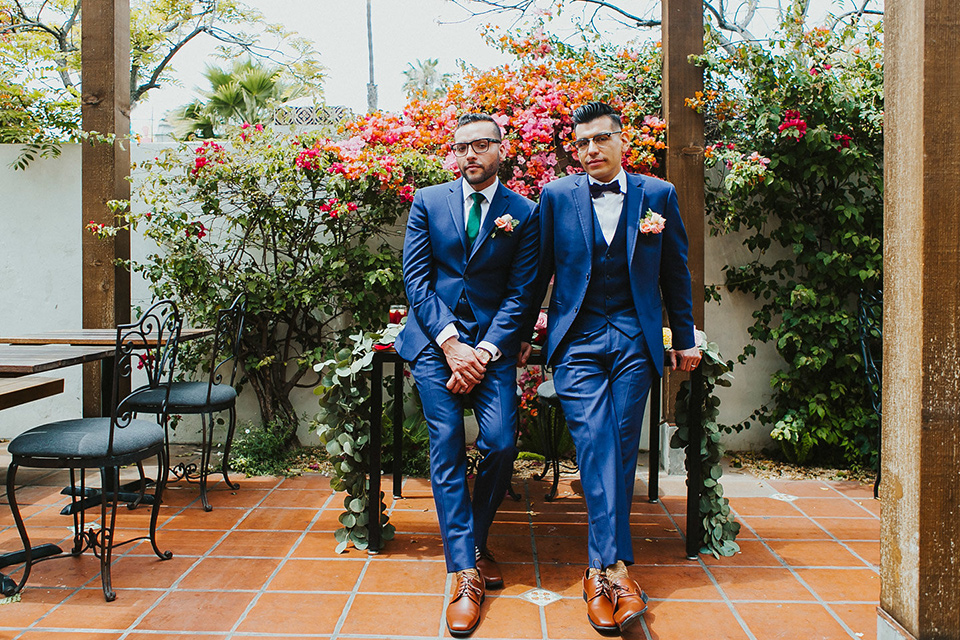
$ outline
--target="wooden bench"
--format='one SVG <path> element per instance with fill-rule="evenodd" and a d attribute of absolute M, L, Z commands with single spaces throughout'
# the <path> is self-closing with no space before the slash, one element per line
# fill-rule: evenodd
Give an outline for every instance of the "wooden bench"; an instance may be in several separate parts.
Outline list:
<path fill-rule="evenodd" d="M 30 377 L 8 379 L 0 379 L 0 410 L 8 408 L 36 400 L 52 396 L 64 392 L 64 379 L 60 378 Z"/>

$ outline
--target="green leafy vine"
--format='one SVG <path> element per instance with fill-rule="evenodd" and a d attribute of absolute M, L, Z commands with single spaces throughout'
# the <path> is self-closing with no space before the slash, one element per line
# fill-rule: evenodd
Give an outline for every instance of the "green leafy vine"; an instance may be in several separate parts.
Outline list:
<path fill-rule="evenodd" d="M 368 332 L 349 336 L 354 347 L 338 350 L 336 357 L 315 365 L 315 370 L 321 374 L 321 383 L 313 392 L 319 397 L 320 411 L 313 425 L 333 463 L 332 490 L 346 492 L 343 502 L 344 510 L 339 517 L 341 527 L 335 532 L 336 552 L 341 553 L 351 544 L 359 550 L 367 549 L 369 542 L 369 518 L 367 510 L 371 498 L 369 492 L 367 448 L 370 440 L 370 388 L 369 373 L 372 369 L 375 345 L 391 345 L 402 327 L 400 324 L 391 324 L 382 332 Z M 386 513 L 383 492 L 379 495 L 381 534 L 383 540 L 392 540 L 395 530 Z"/>
<path fill-rule="evenodd" d="M 702 362 L 700 366 L 704 381 L 702 414 L 703 432 L 700 449 L 701 478 L 702 482 L 699 510 L 702 521 L 703 535 L 701 553 L 710 553 L 716 557 L 733 555 L 741 549 L 735 540 L 741 525 L 735 521 L 721 483 L 722 472 L 721 461 L 724 451 L 721 441 L 721 426 L 718 422 L 720 399 L 713 393 L 717 386 L 730 387 L 732 379 L 732 362 L 723 361 L 716 343 L 708 342 L 701 331 L 701 341 Z M 689 431 L 687 424 L 690 408 L 690 380 L 682 382 L 676 398 L 676 417 L 678 428 L 670 440 L 670 447 L 680 449 L 685 448 L 689 441 Z"/>

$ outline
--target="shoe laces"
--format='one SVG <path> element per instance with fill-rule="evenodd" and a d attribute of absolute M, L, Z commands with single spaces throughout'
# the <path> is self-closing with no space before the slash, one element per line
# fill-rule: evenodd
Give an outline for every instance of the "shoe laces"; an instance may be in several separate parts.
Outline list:
<path fill-rule="evenodd" d="M 616 598 L 629 597 L 637 597 L 637 593 L 620 583 L 607 580 L 607 582 Z"/>
<path fill-rule="evenodd" d="M 482 590 L 479 585 L 478 575 L 471 572 L 463 571 L 458 574 L 458 584 L 457 591 L 453 599 L 455 600 L 461 597 L 473 595 L 479 599 L 482 595 Z"/>
<path fill-rule="evenodd" d="M 614 591 L 614 586 L 602 571 L 592 577 L 597 577 L 598 591 L 593 597 L 602 596 L 612 599 Z"/>

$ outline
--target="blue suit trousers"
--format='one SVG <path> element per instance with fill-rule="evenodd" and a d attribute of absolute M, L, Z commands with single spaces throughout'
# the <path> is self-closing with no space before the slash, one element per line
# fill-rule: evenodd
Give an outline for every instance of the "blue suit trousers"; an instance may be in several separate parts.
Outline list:
<path fill-rule="evenodd" d="M 467 473 L 464 424 L 464 396 L 450 392 L 445 386 L 451 374 L 442 350 L 434 344 L 428 344 L 411 365 L 420 396 L 429 431 L 431 484 L 438 513 L 447 571 L 452 572 L 475 567 L 476 549 L 486 547 L 488 533 L 496 512 L 508 488 L 516 455 L 517 386 L 515 360 L 503 357 L 488 364 L 484 379 L 471 392 L 479 429 L 476 445 L 482 456 L 475 479 L 472 501 L 467 483 Z"/>
<path fill-rule="evenodd" d="M 628 564 L 633 562 L 633 549 L 630 531 L 630 515 L 643 414 L 655 370 L 642 334 L 632 340 L 606 322 L 587 330 L 571 332 L 559 347 L 554 376 L 556 390 L 576 447 L 582 487 L 588 510 L 588 564 L 602 568 L 621 560 Z"/>

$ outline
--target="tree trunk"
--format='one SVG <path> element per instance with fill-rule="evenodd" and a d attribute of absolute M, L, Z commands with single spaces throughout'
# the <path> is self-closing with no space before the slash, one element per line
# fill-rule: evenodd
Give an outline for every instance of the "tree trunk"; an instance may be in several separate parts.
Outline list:
<path fill-rule="evenodd" d="M 275 385 L 272 368 L 268 367 L 261 370 L 247 370 L 247 377 L 256 395 L 260 411 L 263 429 L 282 429 L 287 431 L 284 444 L 286 448 L 290 449 L 301 446 L 297 433 L 299 421 L 296 411 L 288 395 L 283 393 L 280 385 Z"/>

